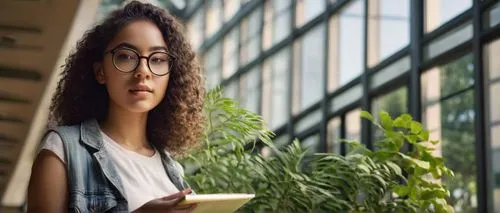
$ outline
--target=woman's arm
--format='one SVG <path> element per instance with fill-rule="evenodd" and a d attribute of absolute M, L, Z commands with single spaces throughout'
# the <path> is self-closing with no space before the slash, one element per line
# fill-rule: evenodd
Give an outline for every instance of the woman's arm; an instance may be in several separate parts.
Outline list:
<path fill-rule="evenodd" d="M 38 155 L 33 165 L 28 188 L 28 212 L 68 212 L 68 191 L 67 174 L 64 163 L 52 152 L 47 150 L 42 150 Z"/>

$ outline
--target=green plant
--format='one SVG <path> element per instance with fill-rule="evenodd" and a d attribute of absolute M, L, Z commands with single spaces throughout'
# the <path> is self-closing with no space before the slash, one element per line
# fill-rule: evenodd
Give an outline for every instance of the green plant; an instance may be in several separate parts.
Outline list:
<path fill-rule="evenodd" d="M 226 193 L 230 192 L 255 193 L 256 197 L 238 211 L 243 212 L 453 212 L 453 208 L 447 204 L 446 200 L 449 196 L 449 192 L 438 180 L 444 175 L 453 176 L 452 171 L 445 167 L 442 158 L 433 156 L 430 144 L 436 145 L 439 141 L 429 141 L 429 132 L 407 114 L 402 115 L 393 120 L 387 112 L 379 112 L 379 121 L 375 120 L 369 112 L 362 112 L 362 117 L 371 121 L 384 133 L 383 139 L 376 142 L 377 150 L 373 151 L 367 149 L 356 141 L 345 141 L 352 149 L 346 156 L 329 153 L 308 154 L 307 149 L 303 148 L 297 140 L 283 149 L 278 149 L 272 142 L 273 133 L 266 129 L 261 117 L 238 106 L 233 100 L 222 97 L 221 89 L 215 89 L 207 94 L 205 110 L 208 120 L 208 124 L 204 140 L 205 145 L 202 149 L 193 151 L 187 158 L 181 161 L 186 168 L 186 181 L 199 193 Z M 255 152 L 258 140 L 273 150 L 273 156 L 265 157 Z M 413 147 L 412 151 L 406 154 L 400 151 L 409 144 Z"/>

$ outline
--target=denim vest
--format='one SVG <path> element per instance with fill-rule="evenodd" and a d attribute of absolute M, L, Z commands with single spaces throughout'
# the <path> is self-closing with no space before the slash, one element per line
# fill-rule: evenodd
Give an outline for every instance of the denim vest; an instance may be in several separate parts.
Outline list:
<path fill-rule="evenodd" d="M 99 126 L 96 120 L 87 120 L 78 125 L 70 126 L 62 126 L 49 130 L 58 134 L 62 138 L 65 153 L 68 184 L 69 202 L 68 204 L 69 212 L 129 212 L 127 200 L 124 189 L 113 163 L 103 146 L 103 140 L 101 135 Z M 160 151 L 163 165 L 169 177 L 174 185 L 180 190 L 184 189 L 183 181 L 181 176 L 182 168 L 167 152 Z"/>

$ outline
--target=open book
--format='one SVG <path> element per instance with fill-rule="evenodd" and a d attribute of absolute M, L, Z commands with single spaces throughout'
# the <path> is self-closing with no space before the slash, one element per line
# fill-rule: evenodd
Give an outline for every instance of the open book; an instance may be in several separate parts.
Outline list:
<path fill-rule="evenodd" d="M 256 196 L 253 194 L 197 194 L 193 195 L 186 195 L 184 200 L 179 205 L 197 203 L 197 206 L 192 213 L 232 213 L 242 206 L 251 199 Z"/>

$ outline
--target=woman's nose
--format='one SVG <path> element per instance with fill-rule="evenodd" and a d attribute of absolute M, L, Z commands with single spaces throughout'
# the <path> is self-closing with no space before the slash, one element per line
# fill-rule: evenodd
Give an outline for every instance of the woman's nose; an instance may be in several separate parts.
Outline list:
<path fill-rule="evenodd" d="M 151 77 L 151 71 L 149 70 L 148 63 L 146 58 L 145 57 L 143 61 L 142 59 L 144 58 L 141 58 L 137 67 L 134 73 L 134 77 L 137 78 L 141 79 L 146 78 L 146 79 Z"/>

